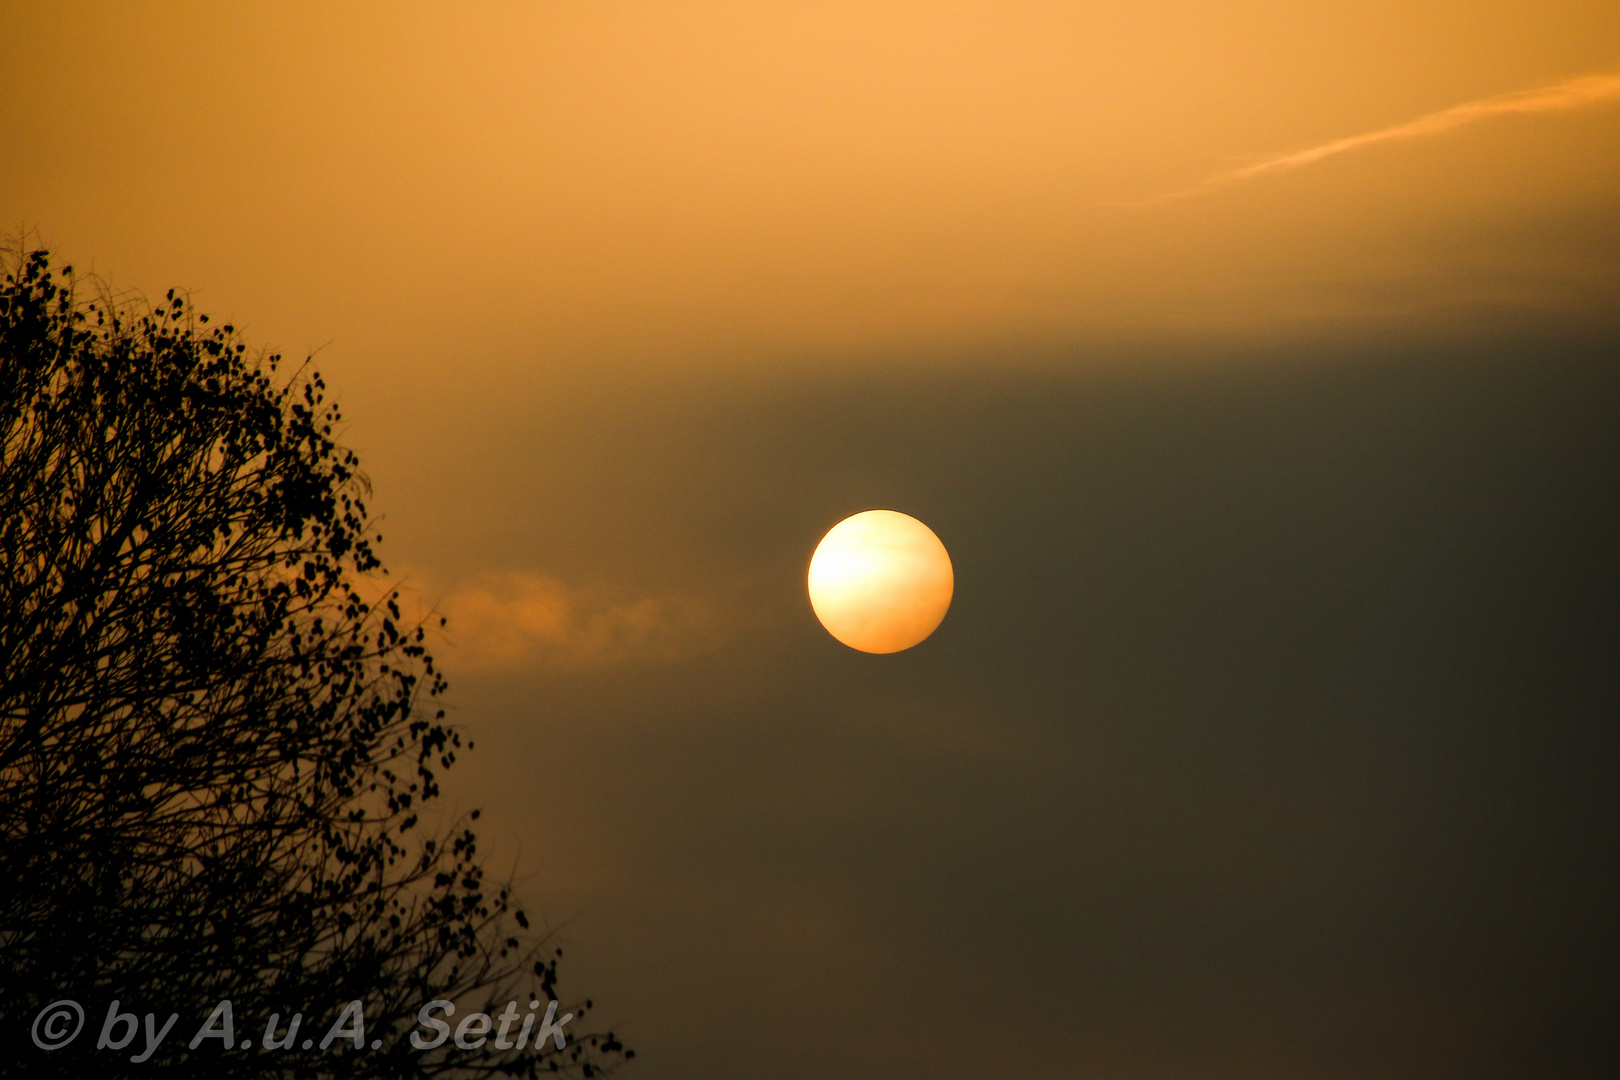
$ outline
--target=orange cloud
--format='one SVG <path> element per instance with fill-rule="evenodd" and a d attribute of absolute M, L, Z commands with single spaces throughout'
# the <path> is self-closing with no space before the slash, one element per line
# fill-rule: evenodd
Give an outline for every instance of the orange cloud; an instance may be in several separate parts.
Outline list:
<path fill-rule="evenodd" d="M 591 667 L 646 660 L 671 660 L 706 650 L 713 641 L 714 616 L 710 606 L 689 597 L 627 597 L 602 588 L 574 586 L 553 577 L 530 573 L 488 575 L 443 591 L 413 577 L 393 584 L 402 592 L 402 601 L 432 625 L 441 614 L 448 620 L 433 650 L 451 660 L 455 669 L 506 670 L 528 667 Z M 422 603 L 435 594 L 440 598 L 430 614 Z"/>
<path fill-rule="evenodd" d="M 1446 108 L 1400 124 L 1352 136 L 1335 139 L 1301 151 L 1280 155 L 1211 177 L 1191 187 L 1141 200 L 1107 205 L 1141 207 L 1181 199 L 1272 174 L 1304 167 L 1325 159 L 1376 144 L 1436 136 L 1490 117 L 1565 111 L 1620 100 L 1620 73 L 1576 77 L 1544 87 L 1496 95 Z"/>

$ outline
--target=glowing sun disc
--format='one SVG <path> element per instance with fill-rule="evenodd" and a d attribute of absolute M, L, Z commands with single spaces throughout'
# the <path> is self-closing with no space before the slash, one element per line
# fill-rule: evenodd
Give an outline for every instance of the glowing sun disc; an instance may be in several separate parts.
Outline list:
<path fill-rule="evenodd" d="M 926 525 L 909 515 L 890 510 L 868 510 L 840 521 L 824 536 L 811 559 L 808 575 L 809 597 L 817 618 L 833 637 L 852 648 L 869 653 L 893 653 L 912 647 L 928 637 L 943 620 L 955 591 L 952 565 L 944 545 Z"/>

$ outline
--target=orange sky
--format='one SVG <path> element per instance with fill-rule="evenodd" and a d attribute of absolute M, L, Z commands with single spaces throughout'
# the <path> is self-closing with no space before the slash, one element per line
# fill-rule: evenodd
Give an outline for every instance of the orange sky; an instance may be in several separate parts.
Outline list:
<path fill-rule="evenodd" d="M 569 961 L 661 1078 L 910 1077 L 1500 1076 L 1516 1027 L 1560 1043 L 1562 1015 L 1525 987 L 1582 988 L 1612 969 L 1613 724 L 1615 375 L 1620 288 L 1620 100 L 1568 80 L 1620 74 L 1617 0 L 1173 0 L 850 2 L 22 2 L 0 3 L 0 238 L 20 231 L 120 289 L 193 288 L 196 306 L 295 358 L 316 349 L 385 516 L 383 557 L 451 620 L 443 646 L 455 720 L 478 738 L 449 801 L 484 806 L 482 848 L 570 928 Z M 879 659 L 839 646 L 814 622 L 803 575 L 817 539 L 842 516 L 876 506 L 914 512 L 949 547 L 958 589 L 942 628 L 917 649 Z"/>
<path fill-rule="evenodd" d="M 1616 283 L 1616 196 L 1620 191 L 1620 105 L 1497 118 L 1429 138 L 1376 146 L 1177 204 L 1121 208 L 1229 170 L 1479 99 L 1620 69 L 1620 11 L 1610 2 L 1193 3 L 535 3 L 10 5 L 0 15 L 0 217 L 126 286 L 199 288 L 203 306 L 247 320 L 260 338 L 294 352 L 331 343 L 327 364 L 439 384 L 494 386 L 536 369 L 748 364 L 759 368 L 896 355 L 942 360 L 990 348 L 1218 338 L 1274 338 L 1393 325 L 1435 331 L 1526 311 L 1599 318 Z"/>

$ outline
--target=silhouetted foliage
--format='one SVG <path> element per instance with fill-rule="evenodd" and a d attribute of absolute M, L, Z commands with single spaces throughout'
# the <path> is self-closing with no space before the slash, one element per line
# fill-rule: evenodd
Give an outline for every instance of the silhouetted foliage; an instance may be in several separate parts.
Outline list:
<path fill-rule="evenodd" d="M 461 1014 L 554 997 L 559 952 L 516 908 L 507 890 L 486 885 L 473 834 L 462 824 L 441 835 L 418 823 L 461 743 L 436 701 L 445 688 L 418 627 L 403 626 L 396 594 L 368 603 L 366 584 L 380 570 L 356 457 L 333 441 L 338 416 L 317 373 L 278 374 L 279 357 L 253 355 L 230 325 L 213 327 L 172 292 L 161 306 L 75 291 L 70 269 L 54 275 L 43 251 L 12 259 L 0 290 L 0 1005 L 5 1020 L 0 1073 L 83 1076 L 159 1069 L 165 1076 L 396 1076 L 594 1073 L 630 1055 L 611 1034 L 570 1040 L 566 1050 L 414 1049 L 404 1037 L 429 999 L 456 1000 Z M 144 1032 L 123 1053 L 94 1049 L 111 1000 L 128 1013 L 181 1016 L 150 1063 L 130 1065 Z M 42 1006 L 62 997 L 83 1003 L 86 1028 L 69 1048 L 35 1052 L 28 1027 Z M 351 1000 L 365 1002 L 366 1041 L 381 1038 L 382 1049 L 310 1050 Z M 186 1046 L 216 1002 L 227 998 L 247 1050 Z M 266 1018 L 304 1013 L 298 1045 L 270 1053 L 260 1048 Z"/>

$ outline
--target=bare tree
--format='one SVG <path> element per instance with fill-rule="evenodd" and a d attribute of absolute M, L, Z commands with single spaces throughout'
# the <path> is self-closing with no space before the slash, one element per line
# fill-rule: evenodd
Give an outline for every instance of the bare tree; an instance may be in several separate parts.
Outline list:
<path fill-rule="evenodd" d="M 53 274 L 44 251 L 11 258 L 0 291 L 0 1004 L 7 1033 L 0 1073 L 115 1076 L 163 1062 L 166 1075 L 405 1077 L 576 1072 L 590 1077 L 632 1055 L 610 1033 L 528 1045 L 459 1047 L 455 1038 L 421 1051 L 407 1037 L 427 1001 L 454 1001 L 461 1016 L 554 997 L 559 952 L 504 889 L 487 884 L 467 822 L 438 833 L 418 823 L 462 743 L 437 702 L 446 685 L 425 647 L 423 628 L 403 625 L 395 594 L 370 604 L 361 585 L 379 570 L 357 459 L 333 440 L 339 415 L 314 371 L 280 374 L 278 357 L 252 354 L 230 325 L 213 327 L 174 292 L 159 306 L 75 290 L 71 268 Z M 145 1037 L 119 1052 L 96 1047 L 112 1001 L 125 1013 L 181 1018 L 147 1063 L 134 1063 Z M 56 998 L 83 1003 L 86 1030 L 61 1050 L 36 1050 L 28 1026 Z M 191 1037 L 220 1000 L 230 1000 L 240 1049 Z M 349 1002 L 362 1002 L 365 1036 L 322 1049 L 317 1043 Z M 284 1050 L 261 1045 L 269 1014 L 305 1025 Z"/>

